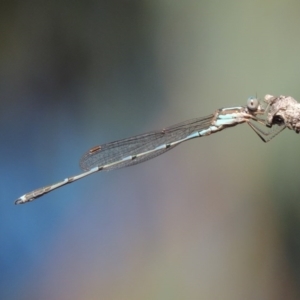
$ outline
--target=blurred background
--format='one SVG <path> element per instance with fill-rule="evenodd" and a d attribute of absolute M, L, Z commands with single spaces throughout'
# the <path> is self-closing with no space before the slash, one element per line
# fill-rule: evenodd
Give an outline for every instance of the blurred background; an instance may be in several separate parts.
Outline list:
<path fill-rule="evenodd" d="M 82 154 L 93 146 L 171 125 L 196 117 L 207 116 L 222 107 L 244 105 L 248 96 L 257 94 L 262 99 L 265 94 L 290 95 L 300 100 L 300 18 L 300 2 L 295 0 L 255 1 L 171 1 L 163 0 L 141 1 L 17 1 L 1 0 L 0 5 L 0 149 L 1 169 L 0 198 L 0 299 L 278 299 L 299 299 L 300 265 L 299 137 L 288 129 L 265 145 L 246 124 L 217 134 L 185 143 L 164 155 L 133 167 L 97 174 L 60 189 L 26 205 L 14 206 L 14 200 L 29 191 L 79 173 L 78 163 Z"/>

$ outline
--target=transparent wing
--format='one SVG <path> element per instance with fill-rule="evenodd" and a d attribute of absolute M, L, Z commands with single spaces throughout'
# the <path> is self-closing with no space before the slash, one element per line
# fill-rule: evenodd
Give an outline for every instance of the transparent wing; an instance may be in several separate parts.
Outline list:
<path fill-rule="evenodd" d="M 203 129 L 208 128 L 211 124 L 212 119 L 214 115 L 208 115 L 210 116 L 190 120 L 172 126 L 168 128 L 143 134 L 109 143 L 94 147 L 84 154 L 80 161 L 80 167 L 85 171 L 97 166 L 101 166 L 119 161 L 126 157 L 153 150 L 159 146 L 171 143 L 185 138 L 195 131 L 199 131 Z M 157 156 L 175 147 L 175 145 L 170 147 L 153 151 L 148 154 L 144 155 L 133 160 L 128 160 L 107 168 L 105 170 L 110 170 L 140 163 Z"/>

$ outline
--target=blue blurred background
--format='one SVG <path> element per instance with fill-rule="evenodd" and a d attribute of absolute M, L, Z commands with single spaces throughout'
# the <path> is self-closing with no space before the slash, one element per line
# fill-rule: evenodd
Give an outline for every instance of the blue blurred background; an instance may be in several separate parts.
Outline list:
<path fill-rule="evenodd" d="M 4 1 L 0 1 L 0 65 L 1 179 L 0 188 L 0 299 L 277 299 L 299 299 L 300 265 L 299 137 L 287 130 L 265 145 L 246 124 L 215 135 L 186 143 L 162 156 L 131 168 L 100 173 L 58 190 L 26 205 L 14 206 L 14 200 L 25 193 L 80 172 L 78 162 L 82 154 L 92 146 L 171 125 L 188 119 L 207 115 L 221 107 L 243 105 L 249 95 L 291 95 L 300 101 L 300 2 L 295 0 L 259 1 L 169 1 L 165 0 L 143 1 Z"/>

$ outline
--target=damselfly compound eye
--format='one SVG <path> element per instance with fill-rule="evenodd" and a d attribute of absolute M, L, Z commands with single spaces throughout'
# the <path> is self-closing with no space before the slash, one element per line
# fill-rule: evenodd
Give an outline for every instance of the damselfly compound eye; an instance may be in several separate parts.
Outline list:
<path fill-rule="evenodd" d="M 259 103 L 258 99 L 257 99 L 254 97 L 249 97 L 247 101 L 247 108 L 252 111 L 256 111 L 258 109 Z"/>

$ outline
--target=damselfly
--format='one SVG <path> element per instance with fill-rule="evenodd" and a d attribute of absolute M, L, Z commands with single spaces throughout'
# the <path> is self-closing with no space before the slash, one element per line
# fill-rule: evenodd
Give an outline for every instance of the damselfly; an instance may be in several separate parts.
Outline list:
<path fill-rule="evenodd" d="M 227 128 L 235 126 L 242 123 L 247 123 L 264 142 L 267 142 L 286 127 L 299 132 L 300 128 L 300 108 L 296 100 L 290 97 L 281 96 L 277 97 L 266 95 L 264 103 L 260 103 L 257 98 L 251 97 L 248 100 L 246 106 L 241 106 L 218 109 L 214 114 L 190 120 L 164 129 L 143 134 L 94 147 L 84 154 L 80 161 L 80 166 L 84 172 L 78 175 L 73 176 L 56 183 L 35 190 L 25 194 L 16 200 L 14 204 L 21 204 L 32 201 L 37 198 L 58 188 L 97 172 L 106 170 L 110 170 L 134 165 L 145 161 L 167 152 L 183 142 L 196 138 L 210 135 Z M 292 122 L 291 119 L 295 120 L 295 113 L 298 117 L 298 122 Z"/>

